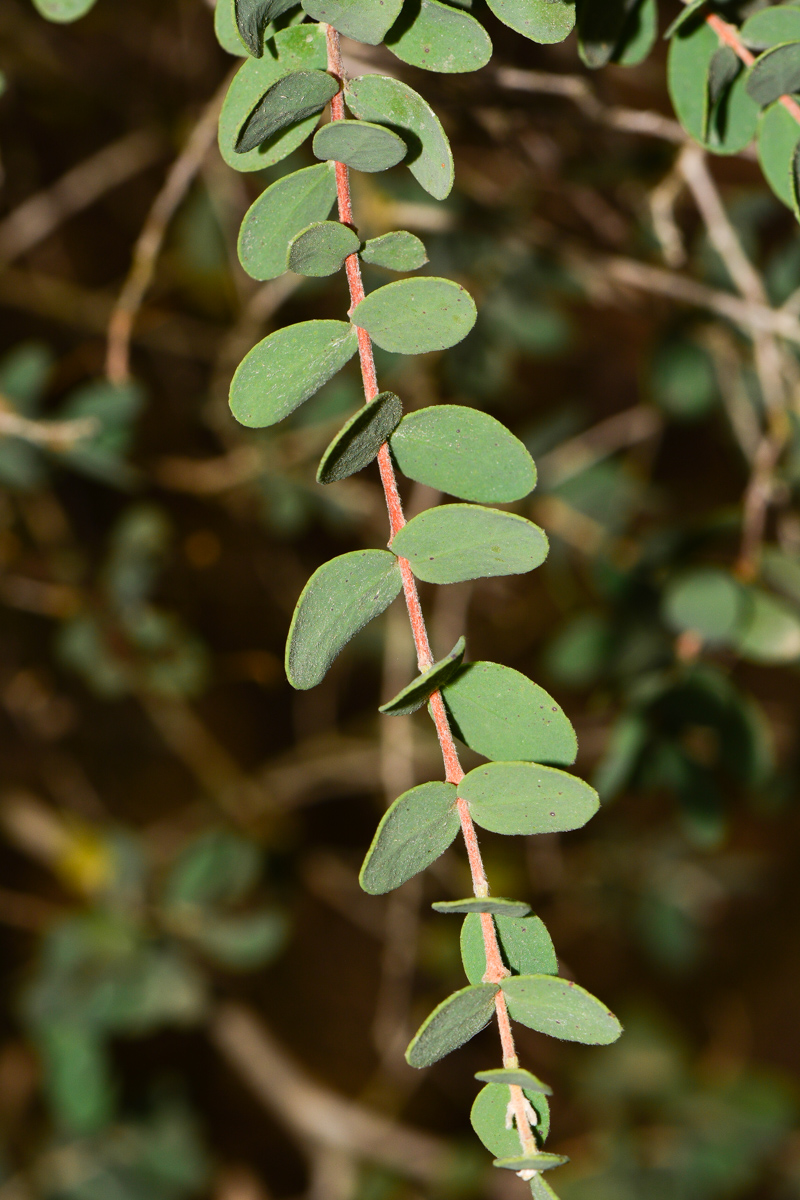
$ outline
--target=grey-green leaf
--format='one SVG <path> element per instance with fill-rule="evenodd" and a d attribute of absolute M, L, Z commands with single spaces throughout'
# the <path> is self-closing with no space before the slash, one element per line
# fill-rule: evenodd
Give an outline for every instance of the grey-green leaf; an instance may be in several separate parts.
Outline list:
<path fill-rule="evenodd" d="M 364 891 L 374 895 L 389 892 L 422 871 L 439 857 L 451 844 L 459 831 L 460 823 L 456 803 L 457 789 L 450 783 L 428 782 L 403 793 L 386 812 L 379 825 L 361 870 L 359 880 Z"/>
<path fill-rule="evenodd" d="M 665 621 L 676 632 L 693 631 L 709 644 L 724 645 L 733 637 L 745 618 L 747 607 L 747 594 L 745 588 L 728 572 L 715 568 L 699 568 L 677 576 L 665 589 L 662 609 Z"/>
<path fill-rule="evenodd" d="M 459 787 L 459 795 L 468 802 L 473 819 L 483 828 L 506 835 L 525 835 L 569 831 L 584 826 L 598 810 L 599 800 L 595 790 L 578 778 L 560 770 L 531 763 L 495 762 L 476 768 L 467 774 Z"/>
<path fill-rule="evenodd" d="M 280 79 L 297 70 L 324 70 L 328 59 L 323 26 L 307 24 L 281 30 L 269 43 L 274 52 L 259 58 L 248 58 L 236 74 L 229 88 L 220 114 L 219 131 L 219 148 L 224 161 L 239 172 L 258 171 L 279 162 L 299 146 L 312 132 L 319 118 L 315 114 L 281 131 L 273 138 L 244 155 L 236 151 L 236 143 L 241 128 L 267 90 Z"/>
<path fill-rule="evenodd" d="M 277 17 L 292 7 L 296 0 L 234 0 L 234 15 L 239 34 L 250 54 L 257 58 L 262 57 L 264 46 L 264 35 L 267 25 Z"/>
<path fill-rule="evenodd" d="M 759 56 L 748 72 L 746 85 L 749 96 L 761 107 L 765 107 L 777 100 L 780 96 L 793 93 L 800 90 L 800 41 L 793 41 L 773 47 Z"/>
<path fill-rule="evenodd" d="M 217 40 L 223 49 L 228 53 L 238 57 L 246 57 L 248 49 L 242 39 L 237 27 L 234 9 L 234 0 L 217 0 L 215 7 L 214 22 L 214 29 Z"/>
<path fill-rule="evenodd" d="M 491 760 L 544 762 L 558 766 L 570 766 L 577 756 L 577 740 L 573 727 L 561 708 L 546 691 L 512 668 L 489 662 L 475 662 L 463 666 L 442 690 L 454 734 L 473 750 Z"/>
<path fill-rule="evenodd" d="M 322 70 L 297 70 L 275 82 L 260 99 L 243 124 L 236 141 L 235 147 L 237 154 L 246 154 L 291 125 L 295 125 L 320 112 L 339 90 L 339 83 L 333 76 Z"/>
<path fill-rule="evenodd" d="M 800 132 L 796 121 L 779 101 L 763 111 L 759 119 L 757 141 L 759 162 L 766 179 L 776 196 L 790 208 L 794 207 L 792 180 L 793 170 L 793 160 Z"/>
<path fill-rule="evenodd" d="M 484 913 L 514 917 L 523 917 L 530 913 L 530 906 L 525 902 L 513 900 L 501 897 L 481 897 L 474 896 L 459 900 L 434 902 L 431 907 L 437 912 L 445 914 L 473 914 L 477 915 Z"/>
<path fill-rule="evenodd" d="M 465 652 L 465 640 L 462 636 L 447 656 L 419 675 L 390 701 L 380 707 L 380 712 L 386 715 L 409 715 L 423 706 L 432 693 L 440 689 L 460 666 Z"/>
<path fill-rule="evenodd" d="M 483 26 L 468 13 L 435 0 L 406 0 L 402 13 L 384 39 L 386 46 L 399 58 L 410 65 L 441 73 L 458 73 L 478 70 L 490 61 L 492 53 L 492 44 Z"/>
<path fill-rule="evenodd" d="M 377 173 L 395 166 L 407 156 L 407 146 L 403 138 L 383 125 L 360 120 L 335 120 L 322 127 L 314 137 L 313 150 L 316 157 L 325 160 L 341 162 L 353 169 L 369 173 Z"/>
<path fill-rule="evenodd" d="M 329 320 L 314 320 L 288 326 L 267 336 L 246 355 L 233 376 L 230 391 L 230 406 L 235 419 L 249 428 L 263 428 L 280 421 L 316 392 L 345 365 L 357 350 L 357 336 L 352 326 L 345 322 Z"/>
<path fill-rule="evenodd" d="M 288 267 L 297 274 L 313 277 L 323 277 L 332 275 L 342 268 L 347 258 L 359 250 L 361 243 L 359 238 L 349 226 L 337 221 L 314 222 L 296 235 L 289 245 Z"/>
<path fill-rule="evenodd" d="M 63 23 L 72 22 L 84 16 L 94 5 L 97 0 L 33 0 L 34 5 L 41 15 L 52 22 Z"/>
<path fill-rule="evenodd" d="M 289 682 L 297 689 L 306 690 L 321 682 L 336 656 L 357 632 L 386 609 L 402 589 L 402 577 L 396 560 L 387 550 L 368 549 L 344 554 L 324 564 L 315 571 L 300 596 L 292 620 L 286 645 L 286 672 Z"/>
<path fill-rule="evenodd" d="M 509 1122 L 509 1095 L 508 1086 L 500 1086 L 495 1082 L 483 1088 L 477 1095 L 470 1113 L 470 1120 L 476 1134 L 486 1148 L 496 1157 L 509 1157 L 521 1154 L 521 1142 L 515 1124 Z M 549 1131 L 549 1103 L 541 1091 L 523 1088 L 525 1095 L 537 1114 L 535 1132 L 540 1143 L 545 1140 Z"/>
<path fill-rule="evenodd" d="M 470 579 L 525 573 L 540 565 L 546 557 L 548 546 L 546 536 L 537 526 L 523 518 L 498 510 L 460 504 L 453 504 L 429 509 L 415 517 L 397 533 L 391 544 L 392 551 L 409 561 L 415 575 L 423 581 L 442 584 L 459 582 Z"/>
<path fill-rule="evenodd" d="M 407 231 L 396 231 L 368 240 L 362 249 L 361 256 L 363 262 L 395 271 L 413 271 L 424 265 L 429 260 L 424 244 L 418 237 Z"/>
<path fill-rule="evenodd" d="M 742 39 L 749 48 L 757 50 L 800 39 L 800 7 L 795 3 L 788 3 L 780 6 L 771 6 L 754 13 L 744 22 L 739 31 Z"/>
<path fill-rule="evenodd" d="M 355 40 L 370 45 L 379 45 L 403 8 L 403 0 L 302 0 L 304 10 L 314 19 L 329 24 L 342 34 Z"/>
<path fill-rule="evenodd" d="M 372 462 L 402 418 L 402 404 L 398 397 L 389 391 L 380 394 L 353 415 L 328 446 L 320 462 L 316 478 L 320 484 L 329 484 L 344 479 L 361 470 Z"/>
<path fill-rule="evenodd" d="M 335 164 L 325 163 L 302 169 L 285 176 L 270 185 L 252 205 L 245 216 L 239 234 L 238 251 L 241 264 L 251 277 L 258 280 L 276 279 L 286 271 L 290 243 L 295 236 L 314 222 L 325 221 L 336 198 Z"/>
<path fill-rule="evenodd" d="M 465 406 L 444 404 L 417 410 L 406 415 L 391 439 L 392 453 L 401 471 L 409 478 L 463 499 L 484 503 L 506 503 L 521 499 L 532 491 L 536 484 L 536 468 L 530 455 L 521 441 L 490 415 Z"/>
<path fill-rule="evenodd" d="M 502 981 L 501 986 L 506 998 L 510 1014 L 514 1020 L 534 1030 L 562 1040 L 601 1045 L 610 1044 L 617 1040 L 623 1030 L 620 1022 L 599 1000 L 573 982 L 549 975 L 513 976 Z"/>
<path fill-rule="evenodd" d="M 561 42 L 567 37 L 575 25 L 576 11 L 574 0 L 488 0 L 489 7 L 498 19 L 519 33 L 535 42 L 542 44 L 549 44 Z"/>
<path fill-rule="evenodd" d="M 496 1084 L 514 1085 L 547 1095 L 552 1095 L 552 1089 L 527 1070 L 520 1068 L 493 1068 L 475 1073 L 475 1078 L 480 1082 Z"/>
<path fill-rule="evenodd" d="M 558 975 L 557 959 L 551 938 L 542 920 L 534 915 L 521 917 L 496 916 L 494 922 L 498 941 L 505 964 L 514 974 L 523 975 L 539 974 Z M 461 930 L 461 956 L 466 975 L 470 983 L 481 982 L 486 971 L 486 959 L 481 920 L 477 914 L 471 914 L 466 917 Z"/>
<path fill-rule="evenodd" d="M 736 647 L 741 656 L 750 661 L 766 665 L 794 662 L 800 659 L 800 619 L 796 606 L 759 588 L 750 588 L 748 593 L 749 603 L 747 617 L 737 635 Z"/>
<path fill-rule="evenodd" d="M 345 88 L 345 97 L 348 108 L 359 118 L 385 124 L 403 137 L 408 147 L 408 153 L 404 163 L 423 188 L 436 199 L 445 199 L 452 189 L 454 178 L 454 164 L 449 142 L 440 122 L 433 110 L 421 96 L 405 83 L 395 79 L 378 75 L 366 75 L 349 81 Z"/>
<path fill-rule="evenodd" d="M 469 1040 L 488 1024 L 494 1010 L 495 998 L 499 989 L 496 984 L 480 984 L 462 989 L 449 997 L 433 1011 L 422 1025 L 406 1051 L 406 1059 L 412 1067 L 421 1068 L 430 1066 Z"/>
<path fill-rule="evenodd" d="M 464 339 L 473 327 L 477 314 L 474 302 L 466 290 L 451 280 L 433 277 L 424 277 L 417 279 L 407 279 L 388 284 L 372 292 L 351 311 L 351 319 L 355 325 L 365 329 L 380 348 L 391 352 L 413 355 L 449 348 Z"/>
<path fill-rule="evenodd" d="M 749 144 L 756 131 L 759 109 L 746 90 L 747 75 L 741 72 L 726 94 L 725 101 L 709 114 L 708 79 L 711 62 L 719 47 L 717 36 L 704 21 L 696 26 L 687 25 L 671 40 L 668 57 L 668 85 L 675 111 L 682 125 L 693 138 L 717 154 L 737 154 Z"/>
<path fill-rule="evenodd" d="M 543 1171 L 563 1165 L 570 1160 L 567 1156 L 542 1152 L 535 1154 L 519 1155 L 495 1159 L 493 1165 L 498 1168 L 508 1169 L 517 1172 L 525 1170 Z"/>

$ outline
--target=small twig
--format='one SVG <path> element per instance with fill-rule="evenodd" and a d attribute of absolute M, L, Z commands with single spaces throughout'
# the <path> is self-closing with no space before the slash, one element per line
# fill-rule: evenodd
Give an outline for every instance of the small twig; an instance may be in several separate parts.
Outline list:
<path fill-rule="evenodd" d="M 549 488 L 555 487 L 622 449 L 635 445 L 657 435 L 663 427 L 663 421 L 658 411 L 651 406 L 637 405 L 604 420 L 558 446 L 538 459 L 539 472 L 543 483 Z"/>
<path fill-rule="evenodd" d="M 684 189 L 685 182 L 676 162 L 661 181 L 648 193 L 648 203 L 654 233 L 659 242 L 663 258 L 667 266 L 674 269 L 685 265 L 687 256 L 683 238 L 675 216 L 675 207 Z"/>
<path fill-rule="evenodd" d="M 27 418 L 11 410 L 11 403 L 0 395 L 0 437 L 16 437 L 35 445 L 55 451 L 68 450 L 81 440 L 91 436 L 98 431 L 98 421 L 92 417 L 63 421 L 41 421 Z"/>

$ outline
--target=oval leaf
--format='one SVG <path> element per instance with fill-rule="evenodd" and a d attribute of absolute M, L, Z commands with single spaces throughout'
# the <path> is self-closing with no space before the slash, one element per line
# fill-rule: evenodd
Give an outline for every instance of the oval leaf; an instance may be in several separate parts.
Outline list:
<path fill-rule="evenodd" d="M 740 583 L 727 572 L 712 568 L 703 568 L 686 573 L 672 582 L 665 591 L 663 601 L 663 616 L 668 625 L 677 632 L 693 631 L 710 644 L 724 644 L 729 641 L 741 624 L 747 612 L 747 593 Z"/>
<path fill-rule="evenodd" d="M 453 784 L 430 782 L 411 789 L 400 796 L 391 806 L 382 818 L 361 870 L 359 880 L 364 892 L 375 895 L 389 892 L 425 869 L 447 849 L 458 834 L 460 823 L 456 802 L 457 792 Z"/>
<path fill-rule="evenodd" d="M 292 239 L 289 249 L 288 265 L 291 270 L 304 276 L 321 277 L 332 275 L 342 268 L 346 259 L 360 248 L 360 240 L 350 227 L 337 221 L 324 221 L 311 224 Z"/>
<path fill-rule="evenodd" d="M 459 795 L 468 802 L 473 819 L 483 828 L 506 835 L 525 835 L 569 831 L 584 826 L 597 811 L 599 804 L 597 793 L 585 782 L 563 771 L 531 763 L 495 762 L 475 769 L 467 774 L 459 787 Z"/>
<path fill-rule="evenodd" d="M 717 36 L 703 20 L 695 25 L 687 23 L 671 41 L 668 58 L 668 85 L 675 111 L 682 125 L 695 140 L 718 154 L 737 154 L 749 144 L 756 132 L 759 108 L 746 92 L 746 75 L 742 72 L 731 86 L 724 99 L 716 108 L 713 120 L 709 120 L 709 92 L 708 85 L 711 62 L 719 47 Z"/>
<path fill-rule="evenodd" d="M 575 983 L 549 975 L 514 976 L 503 980 L 501 986 L 507 1000 L 509 1011 L 514 1020 L 532 1029 L 559 1039 L 597 1045 L 610 1044 L 617 1040 L 623 1030 L 620 1022 L 600 1001 Z"/>
<path fill-rule="evenodd" d="M 508 916 L 496 916 L 494 922 L 498 941 L 505 965 L 516 975 L 546 974 L 558 975 L 557 959 L 550 935 L 540 918 L 531 915 L 520 918 Z M 466 917 L 461 930 L 461 956 L 466 975 L 470 983 L 481 982 L 486 971 L 485 947 L 480 917 L 474 913 Z"/>
<path fill-rule="evenodd" d="M 548 546 L 546 536 L 537 526 L 523 518 L 497 510 L 459 504 L 431 508 L 415 517 L 397 533 L 391 544 L 392 551 L 409 561 L 415 575 L 423 581 L 442 584 L 459 582 L 470 579 L 524 573 L 540 565 L 546 557 Z"/>
<path fill-rule="evenodd" d="M 580 56 L 585 64 L 592 69 L 597 69 L 609 63 L 621 38 L 627 13 L 631 7 L 628 0 L 582 0 L 578 16 L 579 50 Z"/>
<path fill-rule="evenodd" d="M 377 173 L 396 165 L 406 156 L 407 147 L 403 138 L 382 125 L 358 120 L 336 120 L 322 127 L 315 136 L 313 146 L 315 156 L 321 159 L 341 162 L 353 169 L 369 173 Z"/>
<path fill-rule="evenodd" d="M 486 413 L 465 406 L 444 404 L 415 411 L 406 415 L 392 438 L 391 449 L 400 470 L 409 478 L 463 499 L 484 503 L 506 503 L 521 499 L 532 491 L 536 484 L 536 468 L 525 446 L 498 421 Z"/>
<path fill-rule="evenodd" d="M 540 1152 L 536 1154 L 513 1156 L 495 1159 L 493 1165 L 498 1168 L 513 1170 L 517 1172 L 525 1170 L 531 1170 L 542 1171 L 555 1168 L 569 1162 L 568 1156 Z"/>
<path fill-rule="evenodd" d="M 527 903 L 500 897 L 478 897 L 474 896 L 461 900 L 434 902 L 431 907 L 437 912 L 445 914 L 476 914 L 486 913 L 494 915 L 504 915 L 512 917 L 523 917 L 530 913 L 530 907 Z"/>
<path fill-rule="evenodd" d="M 362 262 L 396 271 L 413 271 L 424 265 L 429 260 L 424 244 L 419 238 L 407 231 L 396 231 L 368 240 L 361 251 Z"/>
<path fill-rule="evenodd" d="M 243 124 L 236 141 L 235 147 L 237 154 L 245 154 L 259 146 L 282 130 L 320 112 L 339 90 L 339 82 L 323 70 L 298 70 L 275 82 L 260 99 Z"/>
<path fill-rule="evenodd" d="M 39 13 L 51 22 L 64 23 L 70 23 L 84 16 L 94 5 L 97 0 L 33 0 L 35 6 Z"/>
<path fill-rule="evenodd" d="M 423 706 L 433 692 L 442 687 L 461 664 L 465 650 L 465 640 L 462 636 L 448 655 L 436 663 L 427 671 L 422 673 L 391 700 L 379 708 L 380 713 L 388 715 L 409 715 Z"/>
<path fill-rule="evenodd" d="M 776 102 L 764 111 L 759 118 L 757 140 L 759 163 L 766 179 L 776 196 L 789 208 L 794 208 L 794 201 L 792 181 L 794 155 L 800 138 L 800 130 L 796 121 L 780 102 Z"/>
<path fill-rule="evenodd" d="M 324 70 L 327 63 L 327 52 L 323 26 L 302 25 L 279 31 L 271 42 L 275 55 L 247 59 L 236 74 L 229 88 L 220 114 L 218 147 L 225 162 L 239 172 L 258 171 L 279 162 L 299 146 L 314 131 L 318 118 L 316 114 L 280 132 L 273 138 L 245 154 L 237 152 L 236 143 L 242 126 L 267 90 L 280 79 L 297 70 Z"/>
<path fill-rule="evenodd" d="M 492 44 L 483 26 L 466 12 L 435 0 L 407 0 L 400 16 L 384 39 L 385 45 L 401 60 L 416 67 L 441 73 L 458 73 L 478 70 L 491 60 Z"/>
<path fill-rule="evenodd" d="M 403 6 L 403 0 L 319 0 L 302 0 L 304 12 L 316 20 L 325 22 L 346 36 L 370 45 L 379 45 L 383 40 L 385 35 L 398 16 Z"/>
<path fill-rule="evenodd" d="M 469 1040 L 488 1024 L 494 1011 L 495 997 L 499 989 L 496 984 L 480 984 L 460 990 L 449 997 L 433 1011 L 423 1024 L 407 1049 L 405 1057 L 411 1067 L 420 1068 L 430 1066 Z"/>
<path fill-rule="evenodd" d="M 413 355 L 445 349 L 463 340 L 473 327 L 477 314 L 474 302 L 466 290 L 450 280 L 432 277 L 408 279 L 388 284 L 371 293 L 351 310 L 351 321 L 366 330 L 379 347 L 390 352 Z"/>
<path fill-rule="evenodd" d="M 741 656 L 750 661 L 766 665 L 793 662 L 800 658 L 800 619 L 795 608 L 783 600 L 759 589 L 751 588 L 749 592 L 749 609 L 747 618 L 736 640 L 736 647 Z"/>
<path fill-rule="evenodd" d="M 780 96 L 793 93 L 800 90 L 800 41 L 792 41 L 772 48 L 761 55 L 749 70 L 746 82 L 747 93 L 760 107 L 765 107 L 777 100 Z"/>
<path fill-rule="evenodd" d="M 242 223 L 238 243 L 239 259 L 244 269 L 254 279 L 267 280 L 279 277 L 286 271 L 290 243 L 296 235 L 313 223 L 325 221 L 336 198 L 335 165 L 326 163 L 306 168 L 283 177 L 268 187 L 249 209 Z"/>
<path fill-rule="evenodd" d="M 524 1089 L 548 1095 L 552 1095 L 552 1089 L 527 1070 L 520 1068 L 494 1068 L 475 1073 L 476 1080 L 486 1083 L 513 1085 L 519 1086 Z"/>
<path fill-rule="evenodd" d="M 366 467 L 374 458 L 402 417 L 402 406 L 398 397 L 389 391 L 380 394 L 356 413 L 337 434 L 324 453 L 317 472 L 317 482 L 327 484 L 344 479 Z"/>
<path fill-rule="evenodd" d="M 238 57 L 245 57 L 248 53 L 248 49 L 242 39 L 237 27 L 234 9 L 234 0 L 218 0 L 215 6 L 214 26 L 215 35 L 221 47 L 228 53 Z"/>
<path fill-rule="evenodd" d="M 234 19 L 239 35 L 250 54 L 257 58 L 263 54 L 265 32 L 269 23 L 292 7 L 297 0 L 233 0 Z"/>
<path fill-rule="evenodd" d="M 247 354 L 233 376 L 230 391 L 230 407 L 235 418 L 242 424 L 251 428 L 264 428 L 281 420 L 311 396 L 341 369 L 357 351 L 357 336 L 352 326 L 340 321 L 322 320 L 304 322 L 286 327 L 266 337 Z"/>
<path fill-rule="evenodd" d="M 753 50 L 762 50 L 778 44 L 800 40 L 800 8 L 795 4 L 787 4 L 780 7 L 765 8 L 749 17 L 741 27 L 740 34 L 746 45 Z"/>
<path fill-rule="evenodd" d="M 521 1142 L 514 1123 L 508 1123 L 514 1109 L 509 1108 L 510 1094 L 507 1085 L 499 1087 L 497 1083 L 490 1083 L 479 1092 L 473 1104 L 470 1114 L 470 1120 L 476 1134 L 486 1148 L 496 1157 L 509 1157 L 521 1154 Z M 541 1091 L 523 1088 L 524 1093 L 536 1114 L 535 1133 L 540 1144 L 544 1142 L 549 1132 L 549 1105 L 545 1096 Z"/>
<path fill-rule="evenodd" d="M 346 85 L 345 98 L 349 109 L 358 118 L 387 124 L 404 139 L 408 148 L 405 164 L 423 188 L 437 199 L 445 199 L 452 189 L 454 178 L 454 165 L 449 142 L 438 118 L 427 102 L 406 84 L 398 80 L 378 75 L 367 75 L 350 80 Z"/>
<path fill-rule="evenodd" d="M 639 3 L 629 10 L 612 57 L 613 62 L 626 66 L 636 66 L 647 58 L 658 38 L 658 0 L 639 0 Z"/>
<path fill-rule="evenodd" d="M 298 600 L 289 631 L 286 649 L 286 672 L 289 682 L 297 689 L 310 689 L 323 679 L 334 659 L 351 638 L 370 621 L 384 611 L 402 589 L 402 577 L 396 561 L 388 551 L 369 549 L 345 554 L 322 565 L 311 577 Z"/>
<path fill-rule="evenodd" d="M 551 44 L 563 41 L 575 26 L 576 18 L 576 10 L 574 0 L 488 0 L 489 7 L 498 19 L 520 34 L 540 44 Z"/>
<path fill-rule="evenodd" d="M 577 740 L 573 727 L 561 708 L 546 691 L 512 668 L 489 662 L 475 662 L 460 668 L 442 691 L 455 735 L 473 750 L 491 760 L 544 762 L 560 766 L 570 766 L 577 756 Z"/>

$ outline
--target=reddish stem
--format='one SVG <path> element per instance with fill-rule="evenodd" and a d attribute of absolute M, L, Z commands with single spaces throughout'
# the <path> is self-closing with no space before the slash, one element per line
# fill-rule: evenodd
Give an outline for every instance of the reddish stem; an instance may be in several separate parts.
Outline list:
<path fill-rule="evenodd" d="M 434 661 L 415 579 L 408 560 L 398 556 L 405 598 L 416 649 L 420 672 L 428 669 Z M 458 786 L 464 777 L 441 693 L 437 691 L 430 696 L 431 710 L 445 766 L 447 781 Z M 459 797 L 457 803 L 462 832 L 467 850 L 475 896 L 486 897 L 489 890 L 476 832 L 466 801 Z M 392 539 L 406 523 L 388 444 L 383 444 L 378 455 L 378 464 L 388 510 Z M 502 960 L 494 922 L 490 914 L 480 914 L 487 967 L 484 980 L 496 983 L 510 974 Z M 367 332 L 356 325 L 361 370 L 366 402 L 372 400 L 379 392 L 371 340 Z M 504 994 L 499 988 L 495 1002 L 504 1066 L 516 1067 L 518 1063 L 510 1020 Z M 510 1087 L 511 1097 L 522 1147 L 525 1153 L 535 1153 L 536 1146 L 525 1108 L 522 1088 Z M 341 222 L 352 226 L 354 222 L 348 168 L 338 161 L 335 165 L 339 217 Z M 352 254 L 345 262 L 352 311 L 365 296 L 358 254 Z M 345 75 L 340 51 L 338 31 L 327 25 L 328 70 L 344 85 Z M 331 121 L 345 118 L 344 94 L 341 90 L 331 102 Z"/>
<path fill-rule="evenodd" d="M 718 36 L 719 40 L 733 50 L 743 64 L 749 67 L 755 62 L 756 57 L 743 43 L 735 26 L 730 24 L 716 14 L 711 14 L 706 17 L 706 22 Z M 799 125 L 800 123 L 800 106 L 794 98 L 788 95 L 783 95 L 778 99 L 782 105 L 790 114 Z"/>

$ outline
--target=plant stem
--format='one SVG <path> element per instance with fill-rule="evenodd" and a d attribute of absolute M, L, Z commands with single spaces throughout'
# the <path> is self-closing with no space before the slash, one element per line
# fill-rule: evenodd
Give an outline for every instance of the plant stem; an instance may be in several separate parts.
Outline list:
<path fill-rule="evenodd" d="M 398 556 L 405 598 L 421 673 L 429 668 L 434 662 L 416 583 L 408 560 Z M 447 781 L 458 786 L 464 777 L 441 693 L 437 691 L 430 696 L 431 710 L 445 766 Z M 466 802 L 460 797 L 457 803 L 462 832 L 468 854 L 474 893 L 477 897 L 487 897 L 489 889 L 475 828 Z M 384 442 L 377 459 L 388 511 L 392 539 L 406 523 L 388 444 Z M 484 978 L 486 982 L 497 983 L 510 973 L 502 960 L 494 922 L 490 914 L 480 914 L 487 968 Z M 379 392 L 371 339 L 367 331 L 356 326 L 365 401 L 370 402 Z M 512 1030 L 504 993 L 498 988 L 495 1004 L 505 1067 L 514 1067 L 518 1065 Z M 534 1153 L 537 1148 L 525 1107 L 522 1089 L 511 1085 L 510 1093 L 520 1140 L 524 1153 Z M 337 161 L 335 165 L 339 219 L 344 224 L 352 226 L 354 222 L 348 167 Z M 352 311 L 365 295 L 358 253 L 353 253 L 345 262 Z M 344 85 L 345 76 L 337 30 L 327 25 L 328 70 Z M 341 89 L 331 102 L 331 121 L 345 119 L 344 95 Z"/>
<path fill-rule="evenodd" d="M 730 24 L 716 14 L 711 14 L 706 17 L 706 22 L 717 35 L 721 43 L 730 47 L 745 66 L 750 67 L 755 61 L 756 57 L 743 43 L 736 27 Z M 800 106 L 792 96 L 785 94 L 779 97 L 779 102 L 799 125 L 800 123 Z"/>

